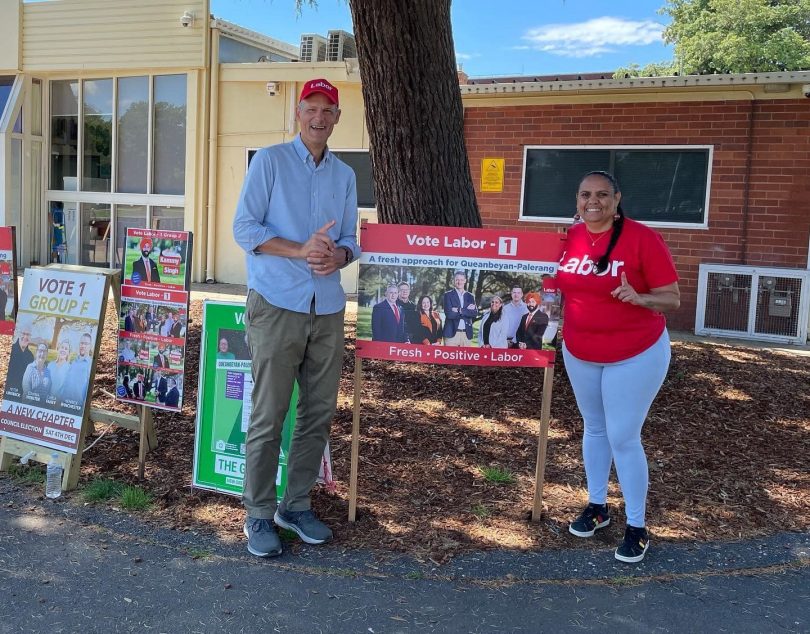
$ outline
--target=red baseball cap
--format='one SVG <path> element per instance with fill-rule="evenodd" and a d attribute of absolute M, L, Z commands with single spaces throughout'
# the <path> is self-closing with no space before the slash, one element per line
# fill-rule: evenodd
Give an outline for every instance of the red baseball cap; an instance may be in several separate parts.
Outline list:
<path fill-rule="evenodd" d="M 300 97 L 299 102 L 306 99 L 314 93 L 318 93 L 322 94 L 328 98 L 330 102 L 336 105 L 338 104 L 338 89 L 328 81 L 325 79 L 320 78 L 307 81 L 303 86 Z"/>

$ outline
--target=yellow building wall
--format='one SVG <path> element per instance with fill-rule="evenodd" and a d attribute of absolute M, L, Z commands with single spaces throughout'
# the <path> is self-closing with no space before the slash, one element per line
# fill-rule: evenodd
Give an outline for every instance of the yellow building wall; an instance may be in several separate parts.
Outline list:
<path fill-rule="evenodd" d="M 19 52 L 21 15 L 20 4 L 15 0 L 2 0 L 0 4 L 0 71 L 9 72 L 18 70 L 20 66 Z"/>
<path fill-rule="evenodd" d="M 209 12 L 208 0 L 53 0 L 48 2 L 29 2 L 22 5 L 22 64 L 24 72 L 78 69 L 88 70 L 103 69 L 205 67 L 205 45 Z M 183 28 L 179 19 L 187 11 L 192 12 L 195 19 L 191 26 Z M 10 4 L 15 0 L 2 0 L 2 5 Z"/>
<path fill-rule="evenodd" d="M 332 150 L 351 149 L 368 149 L 368 142 L 359 76 L 349 77 L 343 62 L 336 64 L 300 65 L 293 80 L 288 75 L 293 64 L 241 65 L 222 65 L 219 86 L 219 109 L 217 142 L 218 146 L 216 212 L 216 223 L 210 235 L 215 236 L 214 278 L 219 282 L 244 284 L 246 280 L 244 253 L 232 238 L 232 224 L 247 165 L 247 150 L 292 140 L 297 133 L 297 126 L 291 126 L 298 95 L 304 81 L 317 77 L 324 77 L 336 85 L 340 93 L 341 118 L 330 139 L 329 146 Z M 343 288 L 353 293 L 356 286 L 356 271 L 350 273 L 347 268 Z M 276 81 L 279 87 L 275 96 L 268 95 L 266 83 Z M 265 66 L 258 73 L 256 66 Z"/>

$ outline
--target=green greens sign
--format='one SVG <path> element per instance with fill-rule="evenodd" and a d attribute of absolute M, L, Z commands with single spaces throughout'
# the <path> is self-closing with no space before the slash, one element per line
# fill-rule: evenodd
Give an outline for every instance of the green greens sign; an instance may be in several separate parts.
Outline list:
<path fill-rule="evenodd" d="M 253 386 L 250 356 L 245 336 L 245 304 L 208 300 L 204 302 L 193 476 L 193 486 L 241 496 L 244 484 L 245 462 L 245 436 L 250 418 Z M 277 479 L 277 493 L 280 500 L 286 486 L 287 476 L 287 457 L 294 423 L 298 389 L 296 383 L 284 425 Z"/>

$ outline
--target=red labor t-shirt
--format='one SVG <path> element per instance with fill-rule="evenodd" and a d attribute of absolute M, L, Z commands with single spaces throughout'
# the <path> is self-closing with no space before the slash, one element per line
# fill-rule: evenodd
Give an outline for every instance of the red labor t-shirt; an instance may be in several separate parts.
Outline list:
<path fill-rule="evenodd" d="M 611 292 L 621 284 L 621 272 L 625 273 L 628 282 L 640 294 L 679 281 L 670 252 L 659 234 L 642 224 L 626 218 L 622 233 L 611 255 L 607 271 L 599 275 L 593 274 L 595 263 L 606 251 L 610 235 L 598 238 L 594 246 L 583 223 L 570 228 L 557 274 L 558 283 L 563 295 L 564 303 L 563 337 L 568 351 L 578 359 L 600 363 L 610 363 L 625 360 L 642 352 L 656 342 L 666 326 L 664 314 L 643 307 L 623 302 L 611 296 Z"/>

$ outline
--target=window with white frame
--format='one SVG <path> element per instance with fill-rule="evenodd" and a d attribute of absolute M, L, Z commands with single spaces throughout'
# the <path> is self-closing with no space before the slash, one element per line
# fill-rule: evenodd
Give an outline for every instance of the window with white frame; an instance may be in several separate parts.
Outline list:
<path fill-rule="evenodd" d="M 577 187 L 582 176 L 590 171 L 605 170 L 615 175 L 622 189 L 622 207 L 628 217 L 653 225 L 688 226 L 706 227 L 712 158 L 712 146 L 668 146 L 526 146 L 524 153 L 524 171 L 520 219 L 530 221 L 570 221 L 576 212 L 575 199 Z"/>
<path fill-rule="evenodd" d="M 81 80 L 71 79 L 50 81 L 50 185 L 47 196 L 52 261 L 102 266 L 119 266 L 126 227 L 182 228 L 185 202 L 187 79 L 185 74 L 129 76 Z"/>

